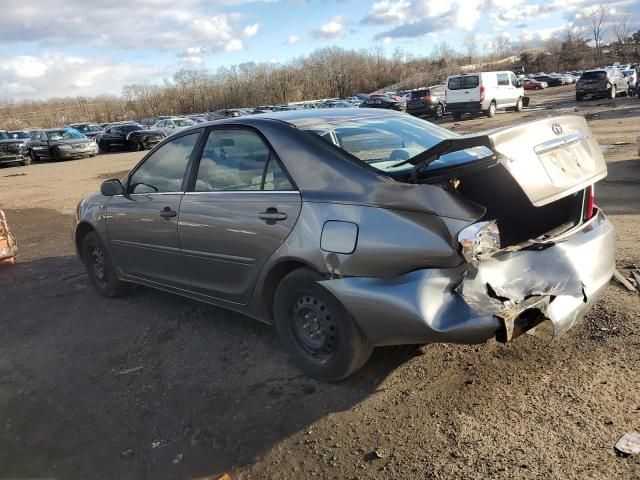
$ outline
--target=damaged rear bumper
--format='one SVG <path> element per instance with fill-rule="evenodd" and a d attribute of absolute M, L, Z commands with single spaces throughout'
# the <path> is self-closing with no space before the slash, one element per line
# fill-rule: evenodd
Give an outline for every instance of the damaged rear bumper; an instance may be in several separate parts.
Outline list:
<path fill-rule="evenodd" d="M 375 278 L 351 277 L 326 280 L 321 283 L 339 299 L 354 318 L 369 340 L 376 345 L 446 342 L 455 343 L 481 343 L 496 336 L 500 339 L 509 340 L 544 320 L 551 320 L 555 338 L 568 330 L 598 298 L 610 280 L 614 269 L 614 229 L 603 213 L 599 211 L 590 221 L 558 237 L 531 245 L 521 250 L 500 253 L 491 258 L 480 261 L 476 267 L 467 264 L 451 269 L 436 269 L 418 270 L 395 278 Z"/>

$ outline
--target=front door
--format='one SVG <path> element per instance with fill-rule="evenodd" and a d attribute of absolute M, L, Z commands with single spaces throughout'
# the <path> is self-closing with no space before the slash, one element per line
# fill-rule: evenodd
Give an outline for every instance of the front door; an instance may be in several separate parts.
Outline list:
<path fill-rule="evenodd" d="M 118 264 L 124 273 L 132 276 L 165 285 L 188 288 L 190 282 L 186 268 L 180 254 L 180 245 L 178 235 L 178 225 L 180 206 L 183 196 L 183 183 L 188 164 L 201 133 L 201 129 L 176 138 L 172 141 L 165 144 L 146 158 L 129 176 L 126 187 L 128 193 L 112 197 L 107 208 L 107 237 Z"/>
<path fill-rule="evenodd" d="M 300 194 L 294 187 L 274 153 L 254 130 L 240 128 L 222 128 L 210 130 L 197 170 L 193 185 L 183 198 L 178 222 L 182 252 L 191 278 L 193 289 L 209 296 L 236 303 L 248 303 L 258 275 L 268 259 L 288 236 L 298 217 L 301 206 Z"/>

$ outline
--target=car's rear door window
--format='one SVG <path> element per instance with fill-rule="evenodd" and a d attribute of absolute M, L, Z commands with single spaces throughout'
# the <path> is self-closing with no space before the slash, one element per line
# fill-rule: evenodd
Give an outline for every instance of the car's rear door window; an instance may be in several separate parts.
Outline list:
<path fill-rule="evenodd" d="M 478 87 L 479 83 L 479 76 L 475 75 L 466 76 L 454 77 L 450 78 L 448 82 L 448 89 L 452 90 L 472 89 Z"/>
<path fill-rule="evenodd" d="M 182 191 L 183 181 L 189 160 L 200 135 L 200 130 L 177 138 L 163 145 L 149 156 L 134 172 L 128 181 L 128 192 L 132 194 L 140 194 L 178 192 Z"/>
<path fill-rule="evenodd" d="M 602 80 L 606 79 L 607 75 L 607 73 L 603 71 L 597 71 L 593 72 L 584 72 L 581 78 L 583 80 Z"/>

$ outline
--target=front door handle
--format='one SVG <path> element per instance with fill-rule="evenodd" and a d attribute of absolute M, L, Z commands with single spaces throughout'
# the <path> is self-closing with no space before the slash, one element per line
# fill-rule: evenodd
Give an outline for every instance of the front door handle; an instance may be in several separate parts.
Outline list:
<path fill-rule="evenodd" d="M 283 212 L 279 212 L 276 208 L 270 207 L 265 212 L 261 212 L 258 216 L 260 219 L 265 220 L 270 224 L 274 223 L 278 221 L 284 220 L 287 218 L 287 214 Z"/>
<path fill-rule="evenodd" d="M 169 207 L 165 207 L 160 213 L 160 216 L 164 218 L 170 218 L 175 217 L 177 216 L 177 212 L 173 210 Z"/>

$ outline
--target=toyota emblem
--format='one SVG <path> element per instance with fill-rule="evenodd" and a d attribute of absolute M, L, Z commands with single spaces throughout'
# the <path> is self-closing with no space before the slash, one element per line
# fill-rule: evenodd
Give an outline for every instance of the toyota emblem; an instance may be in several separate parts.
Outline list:
<path fill-rule="evenodd" d="M 552 131 L 557 135 L 561 135 L 563 132 L 563 130 L 560 124 L 558 123 L 553 123 L 552 126 Z"/>

